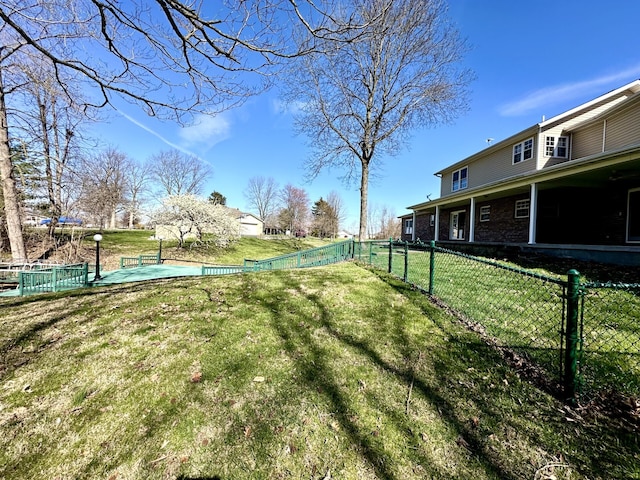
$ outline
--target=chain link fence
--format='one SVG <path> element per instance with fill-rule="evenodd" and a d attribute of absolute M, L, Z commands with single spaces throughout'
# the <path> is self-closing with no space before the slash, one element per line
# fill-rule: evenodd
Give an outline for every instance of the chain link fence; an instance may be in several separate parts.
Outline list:
<path fill-rule="evenodd" d="M 605 388 L 635 395 L 640 394 L 640 285 L 580 283 L 577 273 L 560 278 L 521 269 L 509 264 L 489 260 L 426 244 L 388 241 L 371 241 L 356 244 L 355 255 L 357 260 L 387 271 L 425 291 L 496 345 L 505 348 L 533 362 L 552 383 L 563 386 L 566 397 L 572 398 L 579 394 L 587 397 Z"/>
<path fill-rule="evenodd" d="M 579 356 L 581 360 L 580 381 L 586 393 L 601 390 L 612 390 L 635 395 L 640 394 L 640 284 L 608 283 L 589 282 L 581 285 L 582 303 L 580 323 L 581 336 L 580 341 L 581 351 Z"/>

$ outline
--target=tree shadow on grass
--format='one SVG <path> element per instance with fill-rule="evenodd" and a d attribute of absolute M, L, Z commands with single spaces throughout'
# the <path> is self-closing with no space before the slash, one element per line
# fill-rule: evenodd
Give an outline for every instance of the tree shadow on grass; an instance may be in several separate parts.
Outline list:
<path fill-rule="evenodd" d="M 357 446 L 362 457 L 375 472 L 377 477 L 390 480 L 400 478 L 386 460 L 390 454 L 370 433 L 359 426 L 353 419 L 353 400 L 340 386 L 342 380 L 335 376 L 326 352 L 312 334 L 311 329 L 299 328 L 299 323 L 291 321 L 291 306 L 275 300 L 268 306 L 274 313 L 272 320 L 273 327 L 283 340 L 283 344 L 291 359 L 295 361 L 305 388 L 322 392 L 324 397 L 336 419 L 352 444 Z M 457 432 L 459 436 L 465 438 L 466 445 L 489 477 L 509 479 L 519 478 L 503 468 L 487 448 L 476 441 L 469 431 L 471 427 L 461 422 L 456 414 L 454 405 L 438 391 L 420 377 L 410 364 L 397 365 L 383 358 L 377 350 L 386 339 L 392 348 L 398 348 L 405 359 L 411 358 L 417 348 L 399 323 L 396 333 L 391 333 L 388 338 L 374 338 L 363 340 L 349 334 L 345 334 L 333 320 L 332 307 L 317 294 L 302 288 L 294 279 L 284 279 L 288 291 L 294 291 L 312 304 L 319 313 L 319 319 L 304 318 L 305 322 L 315 323 L 326 331 L 331 338 L 347 349 L 367 359 L 377 370 L 391 375 L 408 388 L 413 388 L 437 408 L 445 422 Z M 403 432 L 403 440 L 409 447 L 416 443 L 418 432 L 413 432 L 410 417 L 379 401 L 369 398 L 375 409 L 381 412 L 394 422 L 396 431 Z M 430 474 L 444 478 L 449 475 L 416 448 L 412 452 L 412 463 L 426 466 L 431 469 Z M 399 319 L 390 319 L 394 322 Z"/>

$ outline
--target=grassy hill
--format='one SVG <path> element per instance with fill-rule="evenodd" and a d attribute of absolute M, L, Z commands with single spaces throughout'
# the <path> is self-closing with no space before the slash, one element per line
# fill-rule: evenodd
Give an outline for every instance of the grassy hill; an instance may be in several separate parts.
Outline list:
<path fill-rule="evenodd" d="M 203 479 L 264 479 L 283 478 L 342 479 L 505 478 L 554 479 L 640 478 L 640 451 L 636 433 L 568 408 L 520 378 L 491 349 L 405 284 L 348 263 L 317 269 L 160 281 L 22 298 L 0 300 L 0 478 Z M 105 233 L 105 249 L 116 249 Z"/>

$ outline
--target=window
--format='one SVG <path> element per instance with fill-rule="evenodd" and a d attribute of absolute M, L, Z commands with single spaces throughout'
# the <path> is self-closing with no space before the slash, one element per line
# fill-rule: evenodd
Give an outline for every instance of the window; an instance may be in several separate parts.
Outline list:
<path fill-rule="evenodd" d="M 480 208 L 480 219 L 479 217 L 480 222 L 485 222 L 489 221 L 490 217 L 490 206 L 483 206 L 481 207 Z"/>
<path fill-rule="evenodd" d="M 530 202 L 528 198 L 523 200 L 517 200 L 515 203 L 515 218 L 528 218 L 529 214 Z"/>
<path fill-rule="evenodd" d="M 547 136 L 545 139 L 545 156 L 550 157 L 568 158 L 568 137 L 564 136 L 555 137 L 553 136 Z"/>
<path fill-rule="evenodd" d="M 413 219 L 405 219 L 405 234 L 412 234 L 413 232 Z"/>
<path fill-rule="evenodd" d="M 533 157 L 533 138 L 528 139 L 513 146 L 513 165 L 529 159 Z"/>
<path fill-rule="evenodd" d="M 452 192 L 467 188 L 468 182 L 468 166 L 454 172 L 453 171 L 452 182 Z"/>

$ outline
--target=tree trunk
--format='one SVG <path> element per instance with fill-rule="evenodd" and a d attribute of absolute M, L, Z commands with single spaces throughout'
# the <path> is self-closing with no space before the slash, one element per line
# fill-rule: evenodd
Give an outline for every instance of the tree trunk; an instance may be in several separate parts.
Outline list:
<path fill-rule="evenodd" d="M 359 240 L 360 241 L 366 240 L 367 222 L 368 198 L 368 186 L 369 164 L 366 160 L 362 160 L 361 163 L 362 167 L 360 192 L 361 190 L 360 201 L 360 217 Z"/>
<path fill-rule="evenodd" d="M 2 73 L 0 67 L 0 176 L 2 183 L 4 202 L 5 214 L 12 257 L 14 260 L 25 259 L 27 258 L 20 216 L 20 208 L 18 192 L 13 174 L 13 167 L 11 159 L 11 154 L 9 142 L 8 125 L 6 110 L 4 87 L 2 79 Z"/>

